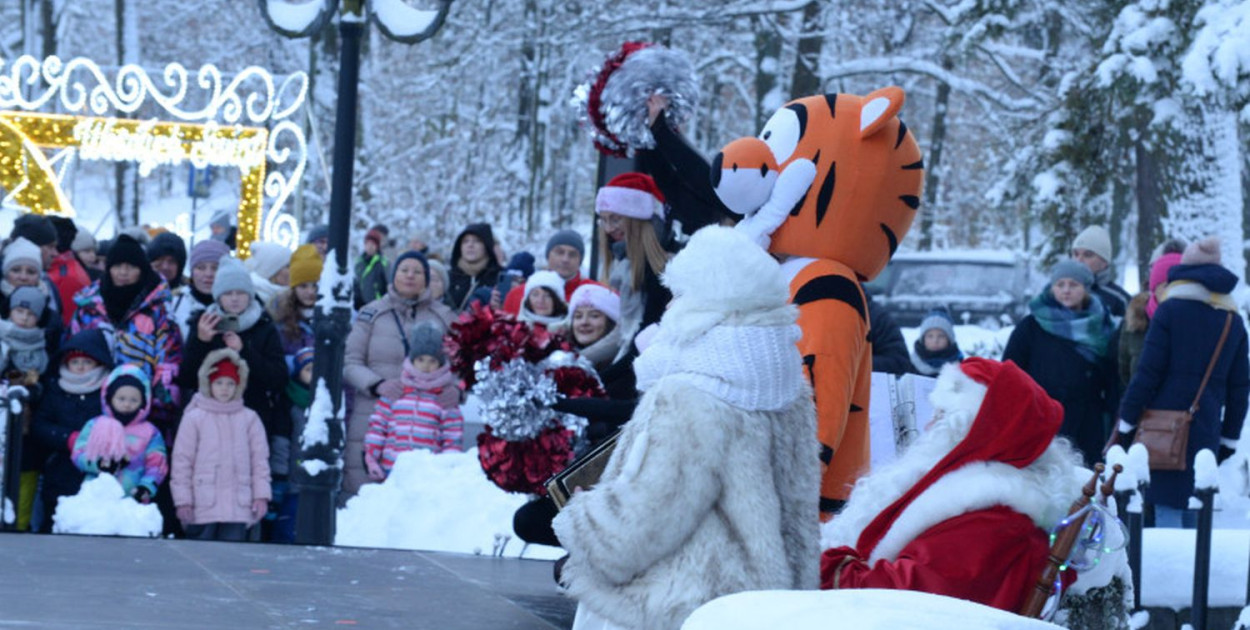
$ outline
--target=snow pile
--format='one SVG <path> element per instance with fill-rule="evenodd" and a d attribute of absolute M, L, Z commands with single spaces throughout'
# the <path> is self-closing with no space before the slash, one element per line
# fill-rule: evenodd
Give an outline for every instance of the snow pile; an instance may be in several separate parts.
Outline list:
<path fill-rule="evenodd" d="M 419 35 L 431 27 L 438 15 L 438 10 L 420 10 L 405 4 L 399 0 L 373 0 L 372 9 L 377 19 L 392 35 L 402 38 L 409 38 Z"/>
<path fill-rule="evenodd" d="M 308 29 L 318 18 L 324 5 L 320 0 L 312 0 L 301 4 L 284 1 L 266 0 L 267 13 L 275 25 L 286 31 L 298 33 Z"/>
<path fill-rule="evenodd" d="M 1163 607 L 1179 610 L 1191 606 L 1193 593 L 1195 545 L 1195 530 L 1163 528 L 1148 528 L 1143 531 L 1142 606 Z M 1245 605 L 1248 554 L 1250 550 L 1250 531 L 1217 528 L 1213 531 L 1210 582 L 1209 580 L 1209 605 L 1213 607 L 1241 607 Z"/>
<path fill-rule="evenodd" d="M 336 545 L 391 548 L 482 554 L 491 552 L 500 537 L 513 537 L 512 521 L 515 511 L 528 500 L 527 496 L 504 492 L 489 481 L 481 470 L 476 448 L 464 453 L 432 453 L 428 451 L 410 451 L 400 455 L 388 479 L 383 484 L 367 484 L 338 512 Z M 532 544 L 523 555 L 528 558 L 553 559 L 563 556 L 561 549 Z M 504 548 L 509 557 L 518 557 L 525 543 L 514 539 Z"/>
<path fill-rule="evenodd" d="M 1195 477 L 1195 490 L 1219 490 L 1219 471 L 1215 456 L 1210 449 L 1202 449 L 1196 454 L 1194 467 Z"/>
<path fill-rule="evenodd" d="M 719 598 L 695 610 L 682 626 L 682 630 L 754 630 L 760 628 L 785 628 L 789 630 L 826 630 L 831 627 L 830 619 L 837 618 L 836 627 L 864 630 L 895 630 L 899 628 L 959 628 L 963 630 L 1056 630 L 1059 626 L 960 599 L 911 591 L 868 589 L 829 591 L 757 591 L 740 593 Z"/>
<path fill-rule="evenodd" d="M 163 525 L 162 516 L 154 504 L 141 504 L 128 497 L 119 482 L 111 474 L 102 474 L 94 479 L 86 481 L 77 495 L 59 498 L 53 520 L 53 533 L 101 535 L 114 535 L 138 537 L 156 537 L 160 535 Z"/>

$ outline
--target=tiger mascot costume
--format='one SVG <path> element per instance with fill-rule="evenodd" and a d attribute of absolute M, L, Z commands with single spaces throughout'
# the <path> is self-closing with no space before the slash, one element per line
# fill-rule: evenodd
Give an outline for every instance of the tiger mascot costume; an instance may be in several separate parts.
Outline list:
<path fill-rule="evenodd" d="M 872 366 L 867 301 L 860 283 L 874 278 L 882 271 L 909 229 L 918 210 L 924 177 L 922 154 L 913 136 L 897 115 L 905 100 L 901 88 L 887 87 L 866 95 L 828 94 L 792 100 L 772 116 L 758 137 L 742 138 L 728 144 L 713 162 L 711 175 L 717 195 L 730 210 L 747 216 L 737 226 L 781 260 L 790 282 L 791 301 L 799 307 L 800 350 L 815 397 L 823 472 L 820 507 L 822 520 L 828 520 L 844 504 L 856 479 L 866 471 L 869 461 L 869 402 Z"/>

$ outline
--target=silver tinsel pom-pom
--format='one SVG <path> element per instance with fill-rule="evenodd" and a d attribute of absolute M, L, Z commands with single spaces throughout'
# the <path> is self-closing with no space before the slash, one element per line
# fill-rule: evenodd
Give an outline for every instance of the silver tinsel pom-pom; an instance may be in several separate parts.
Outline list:
<path fill-rule="evenodd" d="M 659 46 L 652 46 L 631 54 L 607 81 L 601 96 L 602 110 L 608 130 L 632 149 L 654 148 L 654 140 L 647 124 L 647 102 L 650 96 L 657 93 L 666 96 L 669 101 L 667 113 L 670 122 L 675 125 L 681 125 L 691 118 L 699 98 L 699 87 L 691 60 L 683 52 Z"/>
<path fill-rule="evenodd" d="M 491 427 L 494 435 L 504 440 L 514 442 L 535 438 L 545 429 L 552 425 L 559 415 L 549 408 L 559 399 L 555 382 L 538 366 L 519 358 L 504 365 L 501 369 L 492 371 L 489 366 L 489 360 L 479 361 L 475 366 L 477 382 L 472 391 L 481 400 L 480 415 L 484 423 Z"/>

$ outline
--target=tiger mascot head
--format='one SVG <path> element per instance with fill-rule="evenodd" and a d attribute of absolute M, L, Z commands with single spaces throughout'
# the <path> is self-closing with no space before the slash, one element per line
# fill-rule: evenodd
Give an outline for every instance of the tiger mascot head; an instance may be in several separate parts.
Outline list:
<path fill-rule="evenodd" d="M 848 266 L 863 280 L 871 280 L 883 269 L 912 224 L 919 205 L 924 177 L 922 156 L 914 137 L 897 115 L 904 102 L 904 93 L 899 87 L 886 87 L 867 95 L 827 94 L 792 100 L 771 117 L 758 137 L 741 138 L 728 144 L 713 162 L 711 175 L 716 194 L 731 211 L 749 216 L 773 204 L 778 215 L 768 248 L 774 254 L 835 260 Z"/>

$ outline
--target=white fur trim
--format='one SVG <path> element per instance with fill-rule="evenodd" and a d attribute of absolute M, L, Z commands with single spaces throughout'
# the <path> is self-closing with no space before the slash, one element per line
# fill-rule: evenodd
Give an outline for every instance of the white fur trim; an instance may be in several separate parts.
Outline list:
<path fill-rule="evenodd" d="M 663 204 L 655 197 L 647 192 L 632 188 L 605 186 L 598 191 L 595 208 L 597 213 L 609 212 L 637 219 L 649 219 L 655 216 L 663 218 L 665 214 Z"/>
<path fill-rule="evenodd" d="M 960 515 L 996 506 L 1005 506 L 1028 517 L 1041 528 L 1052 526 L 1057 506 L 1052 505 L 1046 492 L 1039 492 L 1035 476 L 1024 470 L 998 462 L 974 462 L 944 476 L 913 500 L 902 512 L 874 549 L 869 560 L 870 564 L 882 559 L 893 561 L 903 548 L 933 526 Z"/>
<path fill-rule="evenodd" d="M 871 100 L 864 104 L 861 109 L 861 131 L 866 129 L 877 121 L 889 108 L 890 102 L 889 98 L 880 97 Z"/>
<path fill-rule="evenodd" d="M 968 425 L 960 428 L 961 435 L 966 435 L 982 404 L 988 390 L 986 386 L 979 383 L 964 373 L 957 363 L 949 363 L 941 369 L 929 397 L 935 413 L 950 418 L 965 418 Z"/>
<path fill-rule="evenodd" d="M 619 324 L 621 315 L 620 297 L 605 286 L 588 283 L 580 286 L 574 291 L 569 301 L 569 321 L 572 322 L 572 314 L 578 307 L 586 305 L 598 310 L 614 322 Z"/>

